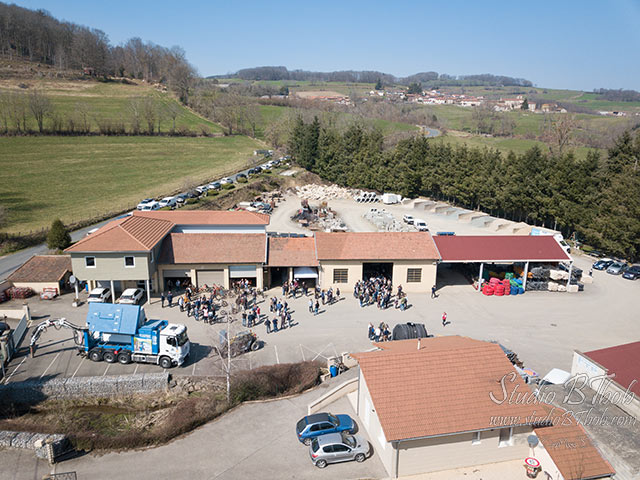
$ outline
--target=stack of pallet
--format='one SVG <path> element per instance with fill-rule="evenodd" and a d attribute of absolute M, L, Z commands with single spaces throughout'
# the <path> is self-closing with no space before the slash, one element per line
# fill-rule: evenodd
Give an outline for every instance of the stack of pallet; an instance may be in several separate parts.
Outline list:
<path fill-rule="evenodd" d="M 6 291 L 11 299 L 25 299 L 30 297 L 34 295 L 34 291 L 30 288 L 26 287 L 12 287 Z"/>

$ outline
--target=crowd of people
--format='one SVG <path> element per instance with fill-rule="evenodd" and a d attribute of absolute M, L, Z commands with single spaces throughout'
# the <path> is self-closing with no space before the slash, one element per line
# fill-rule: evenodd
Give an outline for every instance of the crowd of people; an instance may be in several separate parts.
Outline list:
<path fill-rule="evenodd" d="M 387 323 L 381 322 L 378 327 L 374 327 L 372 323 L 368 323 L 368 336 L 369 340 L 377 342 L 384 341 L 388 341 L 392 340 L 392 333 Z"/>
<path fill-rule="evenodd" d="M 391 280 L 383 276 L 372 277 L 368 281 L 361 280 L 355 283 L 353 292 L 354 298 L 359 300 L 360 307 L 364 307 L 370 305 L 375 305 L 380 309 L 385 309 L 393 307 L 402 311 L 408 309 L 408 299 L 400 284 L 394 297 Z"/>

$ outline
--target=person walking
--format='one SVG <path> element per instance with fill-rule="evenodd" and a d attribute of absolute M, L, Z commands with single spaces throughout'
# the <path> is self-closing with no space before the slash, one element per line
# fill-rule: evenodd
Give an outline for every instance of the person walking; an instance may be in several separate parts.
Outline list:
<path fill-rule="evenodd" d="M 314 304 L 313 299 L 309 299 L 309 301 L 308 308 L 310 313 L 313 313 Z"/>
<path fill-rule="evenodd" d="M 265 321 L 266 331 L 267 334 L 271 333 L 271 322 L 268 317 Z"/>
<path fill-rule="evenodd" d="M 447 314 L 445 311 L 442 316 L 442 322 L 443 328 L 448 323 L 447 320 Z"/>
<path fill-rule="evenodd" d="M 314 310 L 314 315 L 318 315 L 319 313 L 319 304 L 318 300 L 315 301 Z"/>
<path fill-rule="evenodd" d="M 171 309 L 172 307 L 173 295 L 171 291 L 169 291 L 167 295 L 167 299 L 168 305 Z"/>
<path fill-rule="evenodd" d="M 276 315 L 273 319 L 272 323 L 273 327 L 273 331 L 276 332 L 278 331 L 278 318 Z"/>
<path fill-rule="evenodd" d="M 161 292 L 161 307 L 164 308 L 165 298 L 165 293 L 163 292 Z"/>
<path fill-rule="evenodd" d="M 181 295 L 178 299 L 178 303 L 180 312 L 184 312 L 184 296 Z"/>
<path fill-rule="evenodd" d="M 339 301 L 340 299 L 340 289 L 338 288 L 336 288 L 336 301 Z"/>
<path fill-rule="evenodd" d="M 436 292 L 436 285 L 433 285 L 431 289 L 431 299 L 433 299 L 437 297 Z"/>

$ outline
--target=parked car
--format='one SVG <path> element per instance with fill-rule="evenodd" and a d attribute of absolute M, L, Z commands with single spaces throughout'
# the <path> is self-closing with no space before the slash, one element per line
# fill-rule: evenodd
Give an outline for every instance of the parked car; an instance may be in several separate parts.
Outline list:
<path fill-rule="evenodd" d="M 228 184 L 232 184 L 233 182 L 232 178 L 226 177 L 221 180 L 220 179 L 220 184 L 223 185 Z"/>
<path fill-rule="evenodd" d="M 221 188 L 221 183 L 216 181 L 209 184 L 209 189 L 218 190 Z"/>
<path fill-rule="evenodd" d="M 132 304 L 137 305 L 142 299 L 144 292 L 142 289 L 136 288 L 127 288 L 121 295 L 116 302 L 122 304 Z"/>
<path fill-rule="evenodd" d="M 143 210 L 143 207 L 148 204 L 154 201 L 154 199 L 152 198 L 148 198 L 143 200 L 137 205 L 137 210 Z"/>
<path fill-rule="evenodd" d="M 143 211 L 151 211 L 156 210 L 160 208 L 159 203 L 160 202 L 155 201 L 151 201 L 143 206 L 140 210 Z"/>
<path fill-rule="evenodd" d="M 93 289 L 89 294 L 87 301 L 88 302 L 104 303 L 108 303 L 111 299 L 111 292 L 109 288 L 98 287 Z"/>
<path fill-rule="evenodd" d="M 415 226 L 418 231 L 429 231 L 429 229 L 426 222 L 424 220 L 420 219 L 414 219 L 413 225 Z"/>
<path fill-rule="evenodd" d="M 248 176 L 249 175 L 254 175 L 258 173 L 259 172 L 255 169 L 257 168 L 252 168 L 247 171 Z"/>
<path fill-rule="evenodd" d="M 324 468 L 330 463 L 335 463 L 355 460 L 360 463 L 364 461 L 370 454 L 370 445 L 364 438 L 359 435 L 351 435 L 344 433 L 332 433 L 334 434 L 323 435 L 313 439 L 309 448 L 309 453 L 313 464 L 319 468 Z"/>
<path fill-rule="evenodd" d="M 181 204 L 185 203 L 188 198 L 190 198 L 188 193 L 183 193 L 176 196 L 176 202 L 177 204 Z"/>
<path fill-rule="evenodd" d="M 613 262 L 612 264 L 608 266 L 606 272 L 609 274 L 615 275 L 619 275 L 622 273 L 626 266 L 624 263 L 620 262 Z"/>
<path fill-rule="evenodd" d="M 312 415 L 306 416 L 297 422 L 296 427 L 296 431 L 299 441 L 306 445 L 310 445 L 313 438 L 326 434 L 345 432 L 354 433 L 354 428 L 355 424 L 352 418 L 348 415 L 333 415 L 330 413 L 317 413 Z"/>
<path fill-rule="evenodd" d="M 403 217 L 403 221 L 408 224 L 411 225 L 413 225 L 415 220 L 413 216 L 408 214 L 405 214 Z"/>
<path fill-rule="evenodd" d="M 245 178 L 246 180 L 247 176 L 247 175 L 243 173 L 238 173 L 236 176 L 236 181 L 241 178 Z"/>
<path fill-rule="evenodd" d="M 622 276 L 623 278 L 633 280 L 640 278 L 640 265 L 633 265 L 624 269 Z"/>
<path fill-rule="evenodd" d="M 195 188 L 195 190 L 201 195 L 205 193 L 210 189 L 208 185 L 202 185 Z"/>
<path fill-rule="evenodd" d="M 595 262 L 592 267 L 597 270 L 606 270 L 614 261 L 611 259 L 605 258 Z"/>
<path fill-rule="evenodd" d="M 166 197 L 162 199 L 157 203 L 159 203 L 159 207 L 157 208 L 171 207 L 175 207 L 177 202 L 177 198 L 173 196 L 169 196 L 171 197 Z"/>

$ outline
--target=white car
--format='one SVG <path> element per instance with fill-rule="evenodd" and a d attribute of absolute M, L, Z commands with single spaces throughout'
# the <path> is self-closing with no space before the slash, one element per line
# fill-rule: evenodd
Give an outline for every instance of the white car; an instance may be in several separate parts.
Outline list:
<path fill-rule="evenodd" d="M 221 180 L 220 179 L 220 184 L 223 185 L 228 184 L 232 184 L 233 182 L 232 178 L 226 177 Z"/>
<path fill-rule="evenodd" d="M 142 298 L 144 293 L 142 289 L 136 288 L 129 288 L 124 291 L 116 302 L 116 303 L 127 304 L 132 304 L 136 305 L 140 302 Z"/>
<path fill-rule="evenodd" d="M 413 225 L 417 228 L 418 231 L 429 231 L 429 229 L 426 222 L 424 220 L 418 219 L 414 219 Z"/>
<path fill-rule="evenodd" d="M 209 186 L 207 185 L 203 185 L 195 188 L 195 189 L 199 194 L 203 194 L 207 192 L 209 190 Z"/>
<path fill-rule="evenodd" d="M 155 201 L 151 201 L 143 206 L 140 210 L 143 211 L 151 211 L 156 210 L 160 208 L 159 203 L 160 202 Z"/>
<path fill-rule="evenodd" d="M 408 214 L 405 214 L 403 217 L 403 221 L 408 224 L 411 225 L 413 225 L 415 220 L 413 216 Z"/>
<path fill-rule="evenodd" d="M 168 207 L 173 207 L 175 206 L 177 202 L 177 198 L 173 196 L 169 196 L 171 197 L 166 197 L 160 200 L 159 204 L 159 208 Z"/>
<path fill-rule="evenodd" d="M 154 199 L 152 198 L 148 198 L 143 200 L 137 205 L 137 210 L 143 210 L 144 206 L 145 206 L 154 201 Z"/>
<path fill-rule="evenodd" d="M 111 292 L 109 288 L 98 287 L 93 289 L 89 294 L 87 301 L 88 302 L 104 303 L 108 303 L 111 299 Z"/>

